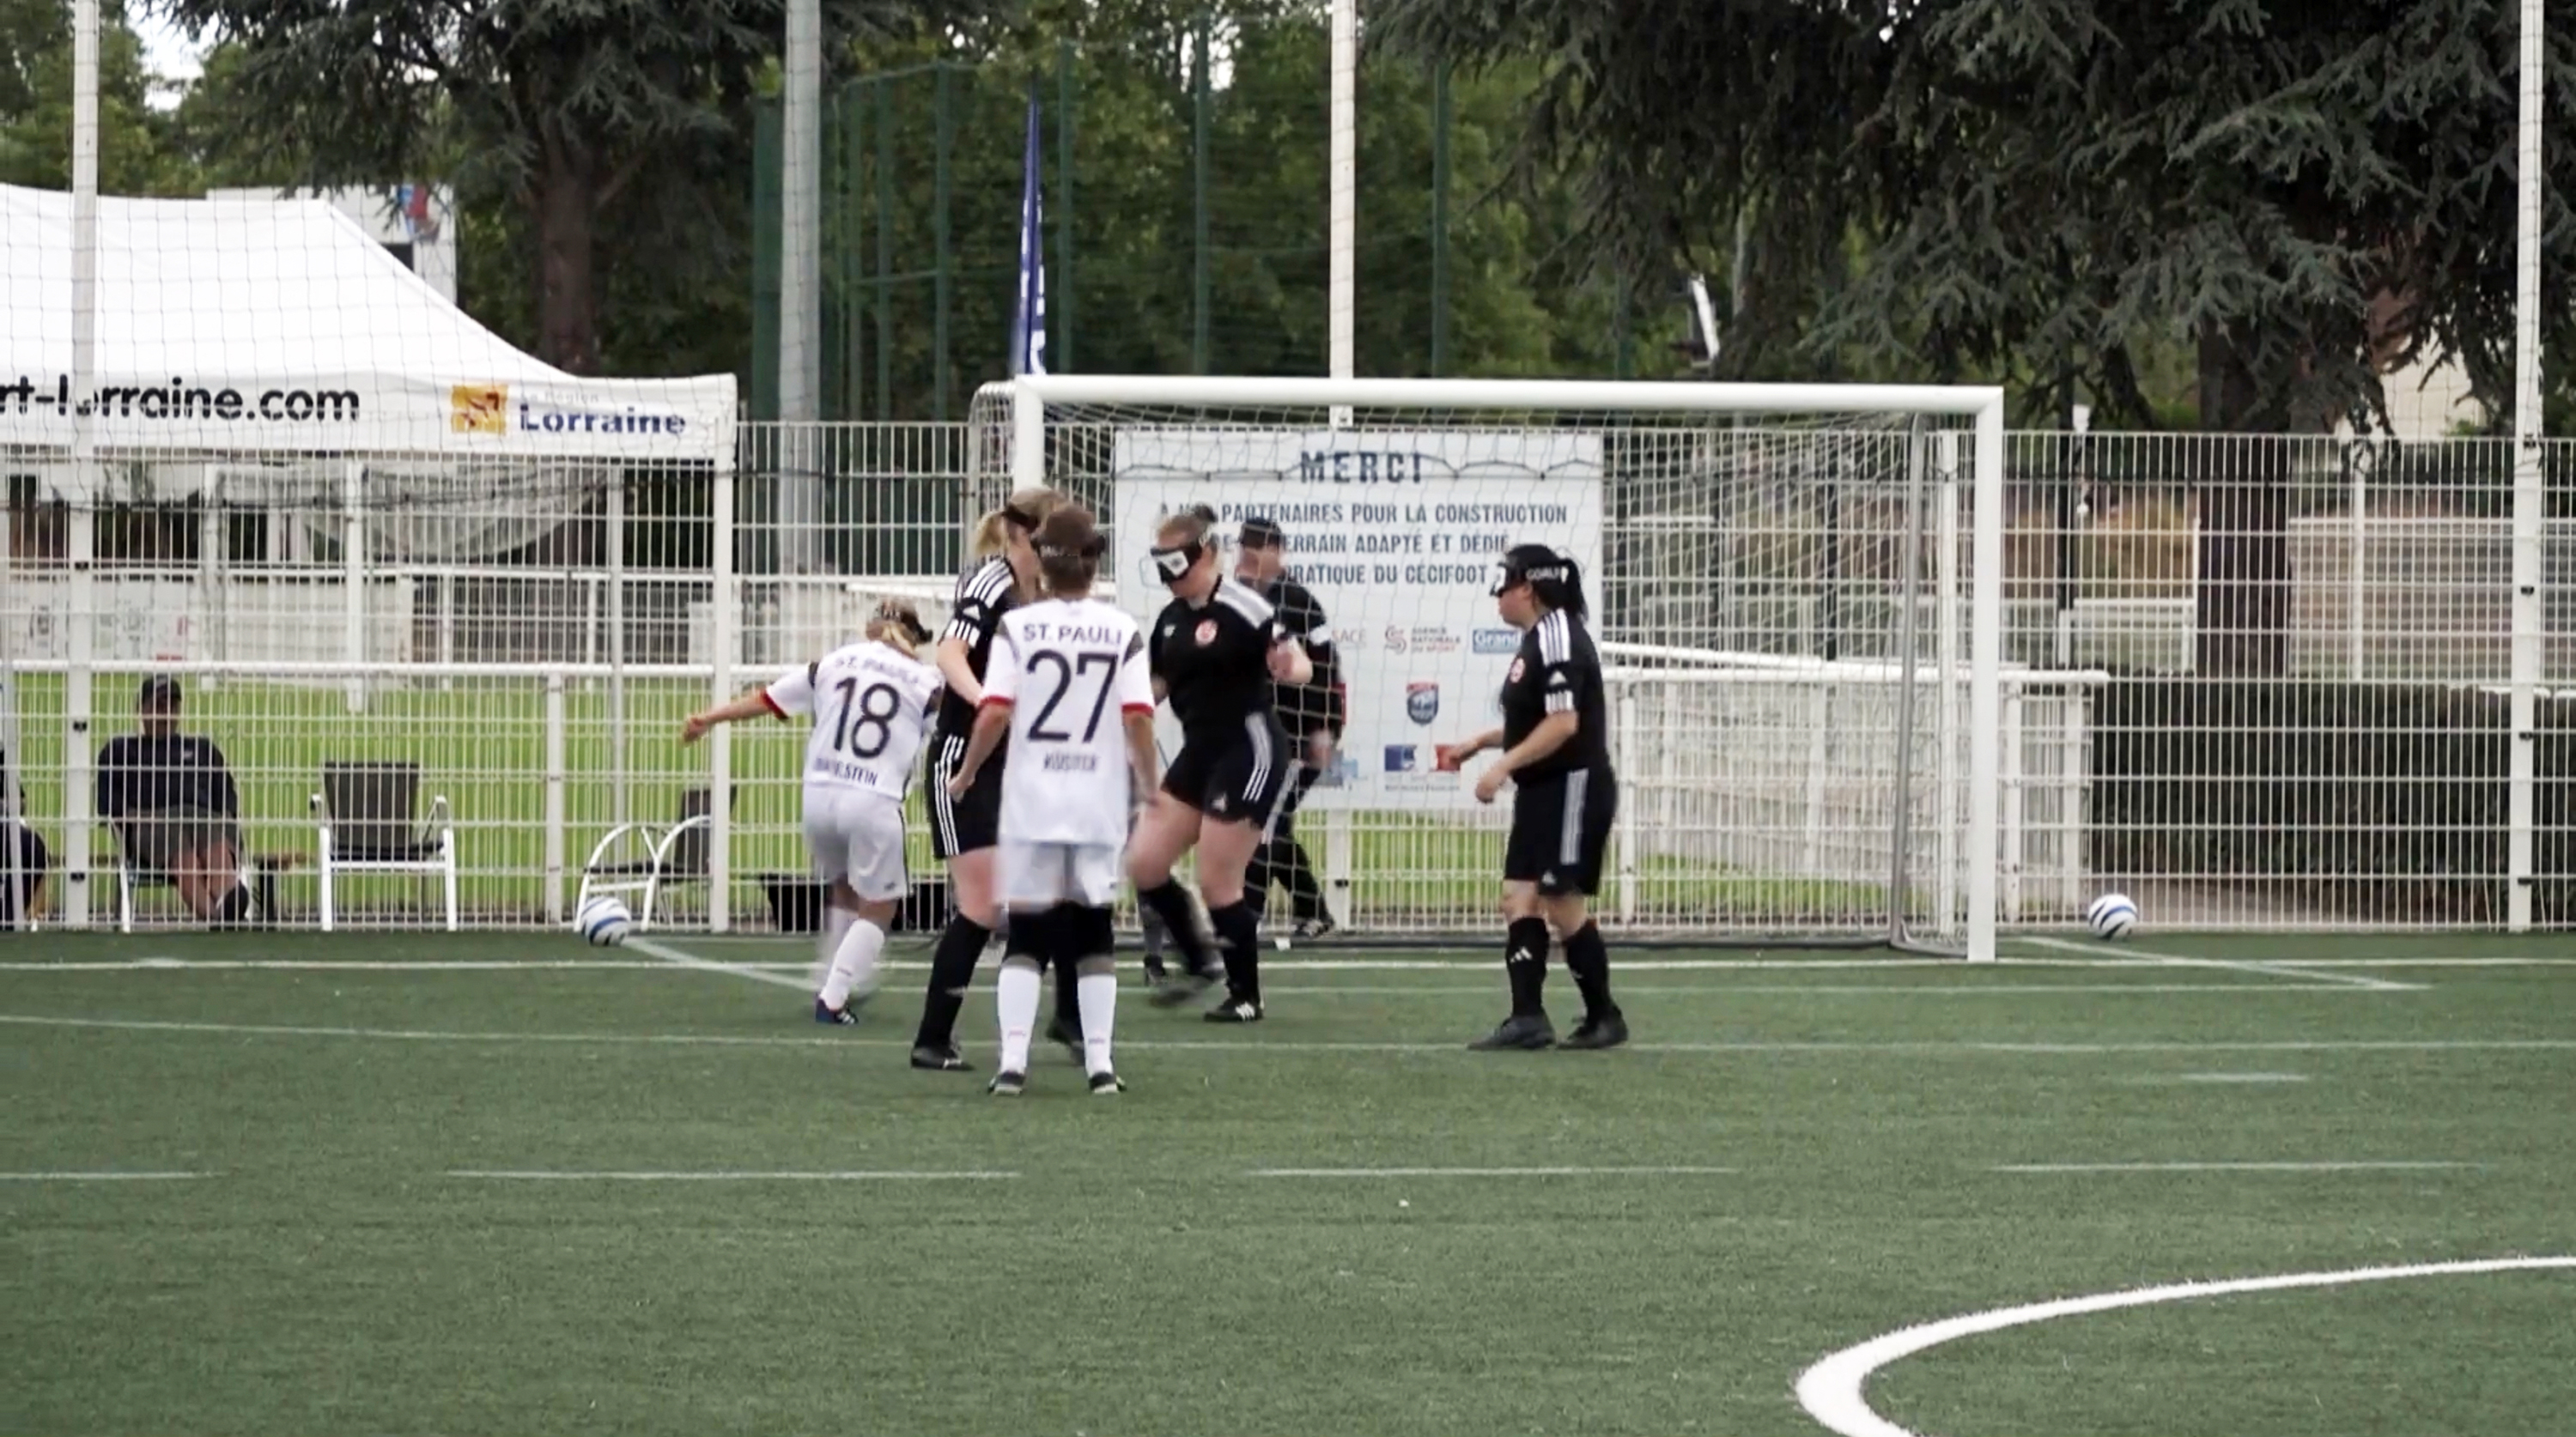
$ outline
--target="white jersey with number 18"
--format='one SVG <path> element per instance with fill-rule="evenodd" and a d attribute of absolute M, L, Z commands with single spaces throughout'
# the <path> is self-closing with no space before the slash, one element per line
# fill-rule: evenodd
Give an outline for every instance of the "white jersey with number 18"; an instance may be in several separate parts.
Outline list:
<path fill-rule="evenodd" d="M 1131 780 L 1124 720 L 1126 713 L 1153 713 L 1155 703 L 1143 634 L 1135 620 L 1120 608 L 1097 600 L 1050 599 L 1010 610 L 1003 618 L 984 681 L 984 702 L 1011 704 L 1010 761 L 1004 773 L 999 829 L 1005 841 L 1123 846 L 1128 833 Z"/>
<path fill-rule="evenodd" d="M 904 799 L 932 710 L 945 684 L 938 670 L 878 641 L 862 641 L 836 650 L 801 671 L 791 672 L 768 687 L 764 694 L 774 713 L 813 716 L 804 775 L 807 788 L 862 788 L 898 802 Z"/>

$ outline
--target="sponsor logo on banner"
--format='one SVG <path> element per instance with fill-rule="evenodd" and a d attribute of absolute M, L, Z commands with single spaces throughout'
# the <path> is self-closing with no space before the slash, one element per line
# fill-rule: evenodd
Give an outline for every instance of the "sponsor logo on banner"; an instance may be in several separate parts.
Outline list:
<path fill-rule="evenodd" d="M 505 432 L 508 397 L 508 385 L 453 385 L 451 389 L 451 432 L 465 434 L 484 434 L 499 435 Z"/>
<path fill-rule="evenodd" d="M 1410 631 L 1409 640 L 1412 651 L 1421 654 L 1439 654 L 1456 652 L 1461 647 L 1455 632 L 1444 627 L 1418 626 Z"/>
<path fill-rule="evenodd" d="M 1407 651 L 1406 631 L 1399 626 L 1389 625 L 1384 630 L 1383 638 L 1387 652 L 1394 654 L 1401 654 Z"/>
<path fill-rule="evenodd" d="M 1458 752 L 1459 745 L 1441 744 L 1435 746 L 1435 770 L 1442 772 L 1460 772 L 1462 767 Z"/>
<path fill-rule="evenodd" d="M 1384 747 L 1384 771 L 1391 773 L 1414 772 L 1418 766 L 1417 747 L 1413 745 L 1388 745 Z"/>
<path fill-rule="evenodd" d="M 1415 681 L 1406 685 L 1406 712 L 1409 719 L 1417 725 L 1428 726 L 1437 718 L 1440 707 L 1440 688 L 1437 682 Z"/>
<path fill-rule="evenodd" d="M 1332 629 L 1331 639 L 1336 648 L 1346 652 L 1356 652 L 1366 649 L 1367 631 L 1363 626 Z"/>
<path fill-rule="evenodd" d="M 1336 754 L 1331 761 L 1321 772 L 1315 782 L 1319 788 L 1341 788 L 1356 780 L 1359 770 L 1358 760 L 1348 755 Z"/>
<path fill-rule="evenodd" d="M 1507 628 L 1481 628 L 1474 630 L 1471 636 L 1471 652 L 1480 655 L 1499 655 L 1517 652 L 1523 637 L 1518 629 Z"/>

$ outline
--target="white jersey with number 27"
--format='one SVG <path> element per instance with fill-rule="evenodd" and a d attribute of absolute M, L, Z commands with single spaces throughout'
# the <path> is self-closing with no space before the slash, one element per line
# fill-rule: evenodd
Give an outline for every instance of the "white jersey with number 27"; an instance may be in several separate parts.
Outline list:
<path fill-rule="evenodd" d="M 770 707 L 781 716 L 812 715 L 804 774 L 806 788 L 852 788 L 870 791 L 898 802 L 904 799 L 931 713 L 945 682 L 937 670 L 886 644 L 871 640 L 847 645 L 771 684 L 765 692 Z"/>
<path fill-rule="evenodd" d="M 1003 616 L 984 682 L 985 702 L 1012 705 L 1009 758 L 1004 774 L 999 830 L 1005 841 L 1123 846 L 1128 833 L 1131 783 L 1124 715 L 1153 712 L 1155 703 L 1142 631 L 1124 610 L 1102 601 L 1052 599 L 1015 608 Z"/>

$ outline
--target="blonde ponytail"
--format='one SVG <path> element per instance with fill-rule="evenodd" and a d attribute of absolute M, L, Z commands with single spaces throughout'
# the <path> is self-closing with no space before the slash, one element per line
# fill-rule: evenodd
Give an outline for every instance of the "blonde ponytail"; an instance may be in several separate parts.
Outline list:
<path fill-rule="evenodd" d="M 1067 499 L 1060 492 L 1046 488 L 1029 488 L 1014 492 L 1003 507 L 987 513 L 979 519 L 970 537 L 970 558 L 979 561 L 1005 553 L 1009 526 L 1015 524 L 1032 533 Z"/>

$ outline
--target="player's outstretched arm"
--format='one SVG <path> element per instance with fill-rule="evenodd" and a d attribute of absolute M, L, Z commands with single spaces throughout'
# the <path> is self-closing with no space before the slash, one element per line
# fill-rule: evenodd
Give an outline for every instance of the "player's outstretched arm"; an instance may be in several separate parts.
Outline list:
<path fill-rule="evenodd" d="M 732 701 L 688 716 L 682 726 L 681 741 L 684 745 L 695 743 L 718 725 L 769 715 L 776 711 L 765 689 L 756 689 Z"/>

